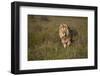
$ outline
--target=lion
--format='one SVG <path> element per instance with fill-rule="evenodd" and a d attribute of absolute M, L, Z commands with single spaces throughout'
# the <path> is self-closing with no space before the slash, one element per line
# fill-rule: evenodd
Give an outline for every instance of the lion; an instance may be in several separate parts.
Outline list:
<path fill-rule="evenodd" d="M 66 24 L 60 24 L 59 29 L 59 36 L 61 40 L 61 44 L 62 43 L 64 48 L 66 48 L 66 47 L 71 45 L 71 38 L 70 29 L 68 25 Z"/>

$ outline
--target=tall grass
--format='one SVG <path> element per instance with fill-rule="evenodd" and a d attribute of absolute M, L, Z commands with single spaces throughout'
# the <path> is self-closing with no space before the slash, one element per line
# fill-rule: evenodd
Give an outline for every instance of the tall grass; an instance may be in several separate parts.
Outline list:
<path fill-rule="evenodd" d="M 29 61 L 34 60 L 48 60 L 65 59 L 73 59 L 82 58 L 86 58 L 88 57 L 87 42 L 88 42 L 87 39 L 88 39 L 87 36 L 87 17 L 70 17 L 66 16 L 68 17 L 58 16 L 44 16 L 32 15 L 28 15 L 28 59 Z M 62 24 L 60 23 L 65 23 L 69 25 L 73 34 L 72 41 L 73 39 L 72 45 L 66 48 L 63 48 L 62 44 L 59 37 L 59 31 L 58 33 L 59 24 Z"/>

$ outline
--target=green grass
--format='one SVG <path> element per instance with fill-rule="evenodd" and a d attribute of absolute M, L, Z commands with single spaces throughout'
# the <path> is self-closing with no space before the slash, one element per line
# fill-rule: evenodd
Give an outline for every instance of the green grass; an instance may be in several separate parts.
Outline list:
<path fill-rule="evenodd" d="M 87 17 L 72 17 L 66 16 L 68 17 L 58 16 L 42 16 L 28 15 L 28 59 L 29 61 L 34 60 L 48 60 L 65 59 L 72 59 L 87 58 L 88 56 L 87 43 L 88 41 L 87 42 L 88 37 L 87 32 L 87 21 L 88 21 Z M 73 41 L 71 45 L 72 46 L 66 47 L 68 48 L 63 48 L 63 46 L 60 40 L 59 35 L 59 24 L 62 24 L 60 23 L 65 23 L 69 25 L 73 33 L 73 38 L 72 36 Z"/>

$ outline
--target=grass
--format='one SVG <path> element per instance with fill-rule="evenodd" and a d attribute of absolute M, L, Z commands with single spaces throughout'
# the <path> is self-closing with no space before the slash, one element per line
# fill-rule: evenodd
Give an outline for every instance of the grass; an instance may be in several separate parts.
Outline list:
<path fill-rule="evenodd" d="M 87 38 L 88 40 L 87 35 L 88 37 L 87 32 L 87 24 L 88 18 L 86 17 L 74 17 L 66 16 L 67 17 L 60 16 L 49 16 L 33 15 L 28 15 L 28 59 L 29 61 L 34 60 L 48 60 L 65 59 L 72 59 L 87 58 L 88 56 L 87 43 L 87 41 L 88 43 Z M 60 40 L 59 35 L 59 24 L 62 24 L 60 23 L 65 23 L 69 25 L 73 33 L 73 38 L 72 36 L 73 41 L 71 45 L 72 46 L 66 47 L 68 48 L 63 48 L 63 46 Z"/>

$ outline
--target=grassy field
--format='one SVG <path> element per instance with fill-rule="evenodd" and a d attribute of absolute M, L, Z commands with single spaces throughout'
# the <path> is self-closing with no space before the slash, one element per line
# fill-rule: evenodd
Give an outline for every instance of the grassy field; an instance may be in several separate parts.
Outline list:
<path fill-rule="evenodd" d="M 87 40 L 88 35 L 87 28 L 88 30 L 87 26 L 88 28 L 87 22 L 88 24 L 88 18 L 86 17 L 75 17 L 65 16 L 67 17 L 61 16 L 46 16 L 32 15 L 28 15 L 28 61 L 35 60 L 48 60 L 65 59 L 73 59 L 86 58 L 88 57 L 87 42 L 88 42 Z M 67 47 L 68 48 L 63 48 L 63 46 L 60 40 L 59 35 L 59 24 L 62 24 L 60 23 L 65 23 L 69 25 L 71 29 L 73 35 L 72 40 L 73 40 L 71 46 Z"/>

